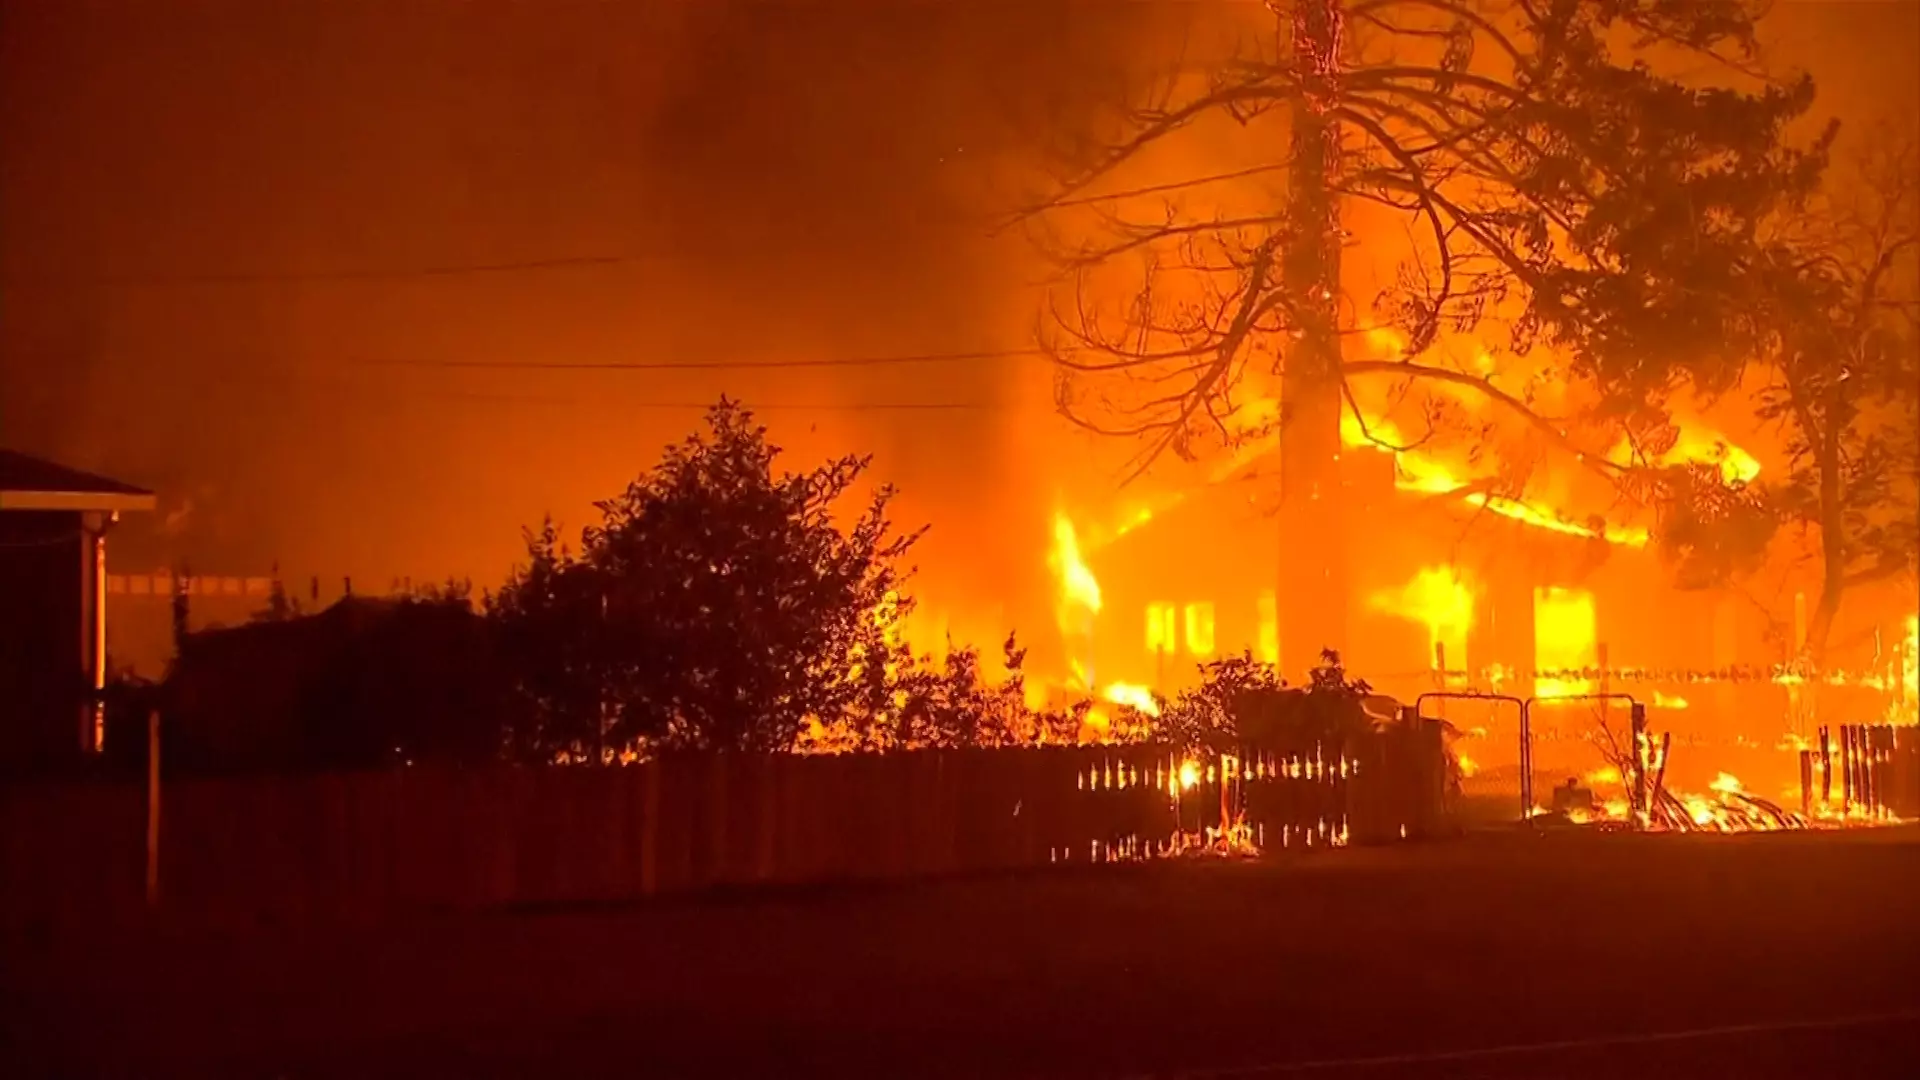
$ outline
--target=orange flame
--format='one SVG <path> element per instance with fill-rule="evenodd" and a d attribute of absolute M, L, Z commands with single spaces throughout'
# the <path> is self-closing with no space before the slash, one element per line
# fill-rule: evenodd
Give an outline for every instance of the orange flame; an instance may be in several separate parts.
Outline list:
<path fill-rule="evenodd" d="M 1716 466 L 1725 484 L 1735 487 L 1751 483 L 1760 474 L 1761 466 L 1751 454 L 1708 426 L 1696 420 L 1681 421 L 1676 417 L 1677 437 L 1674 446 L 1662 454 L 1646 456 L 1652 465 L 1702 464 Z M 1631 443 L 1623 439 L 1607 453 L 1608 460 L 1623 466 L 1637 464 Z"/>
<path fill-rule="evenodd" d="M 1474 623 L 1474 594 L 1458 577 L 1451 566 L 1438 566 L 1419 570 L 1413 580 L 1400 590 L 1376 593 L 1370 600 L 1373 607 L 1425 625 L 1429 633 L 1429 660 L 1437 654 L 1436 646 L 1443 646 L 1456 662 L 1465 657 L 1466 638 Z"/>
<path fill-rule="evenodd" d="M 1110 703 L 1129 707 L 1147 716 L 1158 717 L 1160 713 L 1160 707 L 1151 690 L 1144 686 L 1116 681 L 1106 687 L 1101 696 Z"/>
<path fill-rule="evenodd" d="M 1559 671 L 1592 667 L 1597 664 L 1595 604 L 1593 594 L 1583 590 L 1550 587 L 1535 590 L 1535 667 L 1543 671 Z M 1534 693 L 1542 697 L 1586 694 L 1592 691 L 1592 684 L 1586 679 L 1538 678 Z"/>
<path fill-rule="evenodd" d="M 1048 561 L 1059 580 L 1061 592 L 1060 607 L 1063 612 L 1075 610 L 1086 613 L 1098 613 L 1102 604 L 1101 590 L 1097 579 L 1082 557 L 1078 536 L 1072 521 L 1063 513 L 1056 512 L 1053 524 L 1053 547 Z"/>
<path fill-rule="evenodd" d="M 1395 486 L 1400 490 L 1442 496 L 1460 493 L 1467 504 L 1534 527 L 1571 535 L 1604 539 L 1613 544 L 1637 547 L 1647 544 L 1648 530 L 1607 525 L 1598 530 L 1513 498 L 1476 491 L 1462 491 L 1472 485 L 1432 456 L 1413 450 L 1388 450 L 1393 455 L 1396 475 Z M 1342 411 L 1341 434 L 1345 446 L 1383 448 L 1380 443 L 1402 446 L 1409 444 L 1396 425 L 1387 419 L 1370 416 L 1363 418 L 1351 408 Z"/>
<path fill-rule="evenodd" d="M 1920 718 L 1920 613 L 1906 618 L 1906 633 L 1901 661 L 1901 697 L 1891 708 L 1894 722 L 1913 723 Z"/>

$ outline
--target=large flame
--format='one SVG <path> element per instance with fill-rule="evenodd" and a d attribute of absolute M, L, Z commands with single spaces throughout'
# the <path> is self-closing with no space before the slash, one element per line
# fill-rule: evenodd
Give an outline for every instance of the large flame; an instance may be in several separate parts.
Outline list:
<path fill-rule="evenodd" d="M 1395 424 L 1383 417 L 1362 416 L 1351 408 L 1342 411 L 1341 439 L 1347 446 L 1383 449 L 1392 454 L 1395 466 L 1395 486 L 1400 490 L 1442 496 L 1458 494 L 1467 504 L 1534 527 L 1570 535 L 1603 539 L 1611 543 L 1636 547 L 1646 545 L 1649 535 L 1646 529 L 1578 523 L 1564 516 L 1509 497 L 1471 490 L 1475 481 L 1461 477 L 1433 455 L 1412 449 L 1391 449 L 1412 446 Z"/>
<path fill-rule="evenodd" d="M 1534 590 L 1535 668 L 1544 671 L 1567 671 L 1597 666 L 1596 618 L 1593 594 L 1583 590 L 1550 587 Z M 1534 693 L 1541 697 L 1579 695 L 1592 692 L 1592 682 L 1581 678 L 1543 678 L 1536 679 Z"/>
<path fill-rule="evenodd" d="M 1049 564 L 1058 579 L 1060 590 L 1058 611 L 1063 627 L 1083 624 L 1087 615 L 1098 613 L 1102 605 L 1101 590 L 1097 579 L 1083 558 L 1077 532 L 1073 523 L 1064 513 L 1056 512 L 1053 524 L 1053 546 L 1049 556 Z"/>
<path fill-rule="evenodd" d="M 1896 722 L 1912 723 L 1920 721 L 1920 615 L 1913 615 L 1906 620 L 1906 634 L 1901 661 L 1901 698 L 1891 708 Z"/>
<path fill-rule="evenodd" d="M 1095 617 L 1103 607 L 1102 591 L 1096 575 L 1084 557 L 1079 533 L 1071 519 L 1063 512 L 1054 513 L 1053 542 L 1047 562 L 1057 580 L 1056 619 L 1068 654 L 1069 690 L 1107 703 L 1124 706 L 1149 717 L 1159 716 L 1159 704 L 1150 688 L 1118 681 L 1100 689 L 1094 672 L 1092 650 Z M 1114 717 L 1101 705 L 1088 708 L 1079 738 L 1084 742 L 1105 742 L 1114 736 Z M 1165 605 L 1165 630 L 1171 635 L 1174 608 Z M 1149 636 L 1154 632 L 1156 612 L 1149 606 Z M 1158 643 L 1169 649 L 1176 643 L 1168 641 Z"/>
<path fill-rule="evenodd" d="M 1728 486 L 1741 486 L 1752 482 L 1760 474 L 1761 466 L 1751 454 L 1698 419 L 1675 417 L 1676 437 L 1674 445 L 1663 453 L 1644 456 L 1647 463 L 1659 466 L 1686 464 L 1701 464 L 1715 466 Z M 1631 443 L 1624 438 L 1607 453 L 1608 460 L 1623 466 L 1638 465 Z"/>
<path fill-rule="evenodd" d="M 1466 653 L 1466 638 L 1474 623 L 1474 596 L 1472 591 L 1457 575 L 1450 565 L 1421 569 L 1403 589 L 1378 592 L 1371 599 L 1372 607 L 1424 625 L 1428 628 L 1428 659 L 1434 662 L 1443 648 L 1451 664 L 1462 663 Z"/>
<path fill-rule="evenodd" d="M 1116 681 L 1105 688 L 1103 696 L 1108 702 L 1132 708 L 1147 716 L 1158 717 L 1160 713 L 1159 704 L 1150 689 L 1144 686 Z"/>

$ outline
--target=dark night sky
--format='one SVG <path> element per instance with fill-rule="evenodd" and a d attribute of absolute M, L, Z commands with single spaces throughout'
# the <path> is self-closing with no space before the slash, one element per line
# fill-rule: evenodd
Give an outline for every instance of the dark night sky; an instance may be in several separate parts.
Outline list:
<path fill-rule="evenodd" d="M 1156 54 L 1187 6 L 1035 0 L 1017 4 L 372 0 L 4 0 L 0 31 L 0 441 L 157 486 L 171 502 L 193 501 L 185 523 L 200 566 L 248 572 L 277 559 L 292 570 L 372 577 L 463 573 L 491 583 L 516 553 L 516 529 L 551 508 L 577 525 L 587 500 L 616 489 L 698 414 L 643 405 L 707 401 L 724 389 L 771 403 L 989 403 L 989 411 L 774 411 L 775 432 L 798 451 L 876 450 L 885 476 L 908 488 L 910 517 L 939 522 L 925 561 L 946 563 L 949 587 L 979 591 L 1041 575 L 1045 509 L 1074 475 L 1047 465 L 1056 444 L 1032 432 L 1046 406 L 1046 372 L 1028 361 L 780 373 L 513 373 L 382 365 L 374 361 L 772 360 L 1021 346 L 1032 322 L 1031 260 L 1013 243 L 982 238 L 990 168 L 1022 157 L 1019 123 L 1072 114 L 1120 68 Z M 1771 32 L 1776 59 L 1813 68 L 1825 88 L 1822 107 L 1850 116 L 1917 115 L 1920 4 L 1904 0 L 1783 3 Z M 412 269 L 618 255 L 619 264 L 482 274 L 408 275 Z"/>

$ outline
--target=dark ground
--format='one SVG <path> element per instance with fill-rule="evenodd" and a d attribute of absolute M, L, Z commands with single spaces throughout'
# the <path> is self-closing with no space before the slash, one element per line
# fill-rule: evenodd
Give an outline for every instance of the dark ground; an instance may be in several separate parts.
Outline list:
<path fill-rule="evenodd" d="M 1843 836 L 1484 838 L 1419 849 L 1336 852 L 1292 861 L 1163 865 L 877 888 L 814 889 L 603 911 L 451 918 L 387 928 L 63 944 L 7 941 L 6 1075 L 345 1077 L 653 1075 L 1722 1078 L 1920 1076 L 1920 831 L 1888 830 Z"/>

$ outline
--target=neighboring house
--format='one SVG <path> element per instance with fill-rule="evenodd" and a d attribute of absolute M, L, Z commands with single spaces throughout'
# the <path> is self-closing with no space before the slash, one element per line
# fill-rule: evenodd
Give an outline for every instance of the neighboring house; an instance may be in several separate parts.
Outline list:
<path fill-rule="evenodd" d="M 59 769 L 103 750 L 104 730 L 99 694 L 106 681 L 106 578 L 108 533 L 123 513 L 152 511 L 156 499 L 150 491 L 12 451 L 0 450 L 0 774 Z"/>

